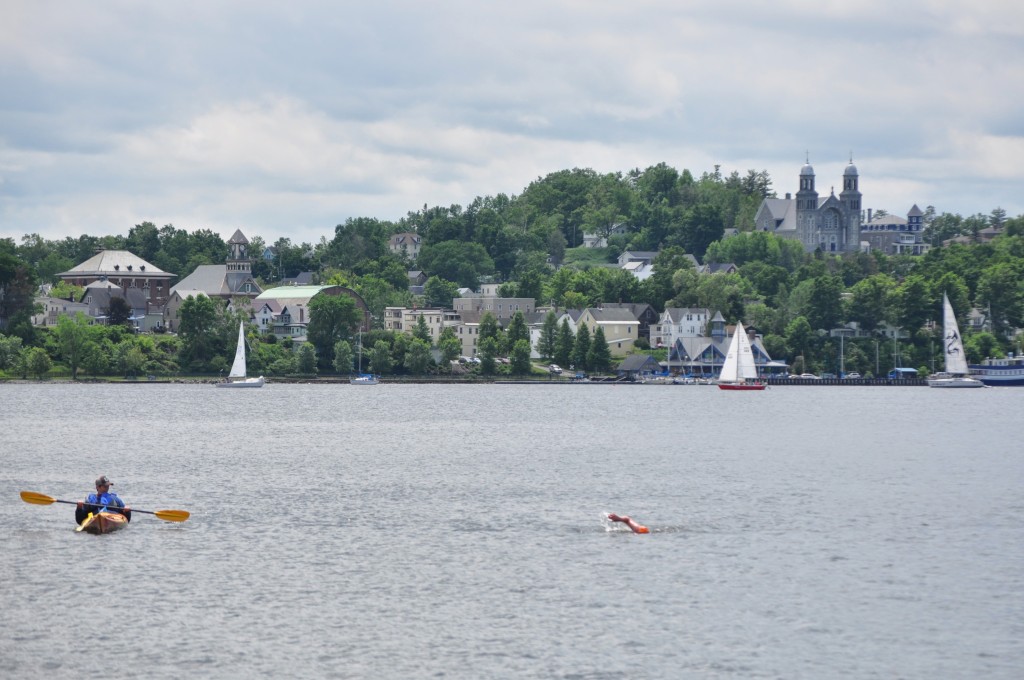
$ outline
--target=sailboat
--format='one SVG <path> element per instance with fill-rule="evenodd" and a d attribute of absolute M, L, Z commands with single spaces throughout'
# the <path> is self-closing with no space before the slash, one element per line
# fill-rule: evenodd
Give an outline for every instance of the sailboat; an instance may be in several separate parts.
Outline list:
<path fill-rule="evenodd" d="M 246 356 L 244 332 L 244 323 L 240 322 L 237 346 L 234 360 L 227 380 L 216 384 L 217 387 L 250 388 L 254 388 L 262 387 L 265 381 L 263 376 L 256 378 L 246 378 Z"/>
<path fill-rule="evenodd" d="M 358 376 L 350 379 L 350 384 L 355 385 L 377 385 L 378 381 L 376 376 L 372 374 L 364 374 L 360 373 Z M 357 368 L 361 369 L 362 363 L 362 332 L 360 329 L 359 336 L 359 342 Z"/>
<path fill-rule="evenodd" d="M 737 322 L 717 383 L 719 388 L 725 390 L 765 390 L 766 384 L 758 379 L 757 369 L 750 341 L 741 323 Z"/>
<path fill-rule="evenodd" d="M 969 370 L 957 322 L 948 296 L 944 293 L 943 300 L 943 315 L 945 372 L 936 374 L 928 378 L 928 386 L 933 387 L 964 388 L 984 387 L 984 383 L 969 376 Z"/>

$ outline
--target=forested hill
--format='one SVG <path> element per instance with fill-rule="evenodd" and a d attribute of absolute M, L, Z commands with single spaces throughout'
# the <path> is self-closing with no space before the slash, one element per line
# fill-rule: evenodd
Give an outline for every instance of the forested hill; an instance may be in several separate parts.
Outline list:
<path fill-rule="evenodd" d="M 317 282 L 342 284 L 359 291 L 377 317 L 386 305 L 413 305 L 408 289 L 408 269 L 420 269 L 429 277 L 424 304 L 448 307 L 457 287 L 476 287 L 483 278 L 506 282 L 503 292 L 566 308 L 610 302 L 643 302 L 655 306 L 705 306 L 720 310 L 730 322 L 740 318 L 756 323 L 764 333 L 789 339 L 789 324 L 803 318 L 813 332 L 854 320 L 871 329 L 884 321 L 911 330 L 939 317 L 938 304 L 945 290 L 962 316 L 974 306 L 985 311 L 1002 343 L 1009 329 L 1024 326 L 1024 216 L 1009 218 L 1000 208 L 966 217 L 925 209 L 926 237 L 933 250 L 923 257 L 891 257 L 877 252 L 843 257 L 804 253 L 798 244 L 758 232 L 722 239 L 728 231 L 749 232 L 762 199 L 775 194 L 767 171 L 724 174 L 717 168 L 698 177 L 663 164 L 604 176 L 589 169 L 562 170 L 534 180 L 518 195 L 479 196 L 466 206 L 425 206 L 394 222 L 368 217 L 349 218 L 315 243 L 294 243 L 285 237 L 268 244 L 261 235 L 238 225 L 249 240 L 256 278 L 267 288 L 302 271 L 315 271 Z M 92 256 L 99 249 L 126 249 L 181 279 L 201 264 L 223 263 L 229 251 L 223 238 L 210 230 L 140 222 L 122 236 L 70 236 L 53 242 L 30 233 L 20 240 L 0 239 L 0 312 L 13 321 L 38 283 L 55 281 L 55 276 Z M 654 277 L 642 282 L 609 265 L 624 249 L 661 252 Z M 422 237 L 422 253 L 414 263 L 390 254 L 388 237 L 408 230 Z M 685 254 L 701 260 L 738 264 L 738 273 L 717 277 L 697 277 Z M 974 236 L 991 225 L 1003 232 L 994 242 L 940 247 L 943 241 L 959 234 Z M 587 234 L 607 238 L 607 248 L 578 248 Z"/>

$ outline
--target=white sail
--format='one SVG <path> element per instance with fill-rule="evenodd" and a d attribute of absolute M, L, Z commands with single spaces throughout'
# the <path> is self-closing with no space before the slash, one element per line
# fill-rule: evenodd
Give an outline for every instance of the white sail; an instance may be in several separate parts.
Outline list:
<path fill-rule="evenodd" d="M 724 382 L 737 382 L 739 377 L 739 366 L 738 359 L 739 355 L 738 348 L 738 334 L 734 331 L 719 377 L 719 381 Z"/>
<path fill-rule="evenodd" d="M 745 380 L 753 380 L 757 378 L 757 370 L 750 342 L 741 323 L 737 322 L 719 378 L 719 382 L 733 383 Z"/>
<path fill-rule="evenodd" d="M 238 340 L 235 357 L 229 374 L 229 378 L 245 378 L 246 374 L 246 360 L 244 330 L 244 323 L 240 322 Z"/>
<path fill-rule="evenodd" d="M 946 294 L 944 294 L 943 304 L 944 308 L 943 316 L 945 371 L 950 374 L 957 375 L 968 375 L 969 371 L 962 340 L 951 304 Z"/>

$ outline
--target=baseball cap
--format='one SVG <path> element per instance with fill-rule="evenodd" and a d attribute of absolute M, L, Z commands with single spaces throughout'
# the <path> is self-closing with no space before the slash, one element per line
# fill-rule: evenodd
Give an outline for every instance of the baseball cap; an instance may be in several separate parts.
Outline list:
<path fill-rule="evenodd" d="M 101 476 L 96 480 L 95 485 L 97 488 L 101 486 L 111 486 L 112 482 L 105 476 Z"/>

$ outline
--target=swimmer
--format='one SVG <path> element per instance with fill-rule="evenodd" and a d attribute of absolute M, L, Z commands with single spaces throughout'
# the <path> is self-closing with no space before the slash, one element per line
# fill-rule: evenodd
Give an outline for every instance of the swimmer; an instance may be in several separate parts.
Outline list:
<path fill-rule="evenodd" d="M 621 516 L 611 513 L 610 512 L 607 516 L 610 521 L 626 523 L 634 533 L 641 534 L 649 533 L 649 529 L 645 526 L 639 524 L 628 516 Z"/>

